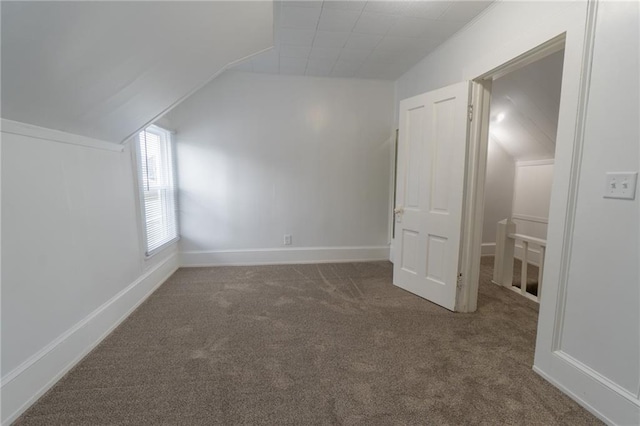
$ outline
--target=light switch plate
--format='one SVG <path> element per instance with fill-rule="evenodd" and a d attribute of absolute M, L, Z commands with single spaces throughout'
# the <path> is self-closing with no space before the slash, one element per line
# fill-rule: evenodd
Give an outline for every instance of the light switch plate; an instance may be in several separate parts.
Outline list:
<path fill-rule="evenodd" d="M 626 199 L 635 200 L 636 185 L 638 172 L 608 172 L 606 175 L 606 183 L 604 195 L 605 198 Z"/>

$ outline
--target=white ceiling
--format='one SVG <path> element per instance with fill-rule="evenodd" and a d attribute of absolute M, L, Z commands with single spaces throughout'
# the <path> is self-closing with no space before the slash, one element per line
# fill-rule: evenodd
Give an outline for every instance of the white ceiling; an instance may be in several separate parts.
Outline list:
<path fill-rule="evenodd" d="M 554 158 L 560 98 L 564 51 L 559 51 L 500 78 L 494 81 L 492 89 L 490 135 L 498 143 L 517 161 L 524 160 L 549 159 Z"/>
<path fill-rule="evenodd" d="M 444 41 L 464 26 L 489 5 L 492 1 L 467 1 L 398 0 L 394 1 L 283 1 L 274 3 L 275 48 L 231 68 L 237 70 L 264 73 L 341 77 L 371 78 L 395 80 Z"/>
<path fill-rule="evenodd" d="M 171 106 L 200 86 L 231 62 L 271 47 L 273 36 L 273 11 L 271 2 L 259 1 L 221 2 L 217 1 L 195 2 L 119 2 L 66 1 L 60 2 L 3 2 L 1 10 L 1 87 L 2 117 L 22 122 L 114 142 L 121 142 Z"/>

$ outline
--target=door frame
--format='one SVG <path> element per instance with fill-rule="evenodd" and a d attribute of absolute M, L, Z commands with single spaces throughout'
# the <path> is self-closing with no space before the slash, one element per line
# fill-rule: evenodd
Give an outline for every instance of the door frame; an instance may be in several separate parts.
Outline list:
<path fill-rule="evenodd" d="M 638 398 L 614 383 L 568 353 L 563 331 L 568 297 L 569 274 L 574 243 L 574 229 L 576 221 L 584 142 L 587 125 L 587 116 L 600 0 L 572 4 L 571 16 L 553 17 L 535 30 L 518 32 L 510 25 L 486 34 L 482 53 L 474 52 L 469 60 L 457 55 L 462 45 L 454 44 L 452 48 L 456 55 L 434 57 L 443 61 L 442 69 L 461 67 L 461 74 L 445 75 L 436 74 L 429 82 L 434 85 L 443 86 L 462 80 L 476 81 L 506 65 L 560 36 L 565 37 L 565 45 L 560 107 L 556 144 L 555 166 L 549 218 L 548 245 L 544 275 L 545 287 L 540 304 L 533 370 L 605 422 L 624 424 L 638 418 Z M 465 311 L 473 311 L 477 302 L 477 284 L 470 281 L 468 276 L 464 276 L 460 291 L 466 293 Z M 477 136 L 469 141 L 470 147 L 481 142 Z M 464 249 L 469 250 L 472 239 L 468 238 Z M 464 231 L 475 229 L 465 222 Z M 476 107 L 475 120 L 481 118 Z M 473 203 L 467 202 L 467 208 L 474 208 Z M 483 99 L 475 99 L 475 106 Z M 467 196 L 472 187 L 467 187 Z"/>
<path fill-rule="evenodd" d="M 461 251 L 459 274 L 461 283 L 456 296 L 456 311 L 463 312 L 474 312 L 477 308 L 477 302 L 479 286 L 481 248 L 484 213 L 484 203 L 489 135 L 491 90 L 493 80 L 528 65 L 565 48 L 566 40 L 566 32 L 555 37 L 473 79 L 471 121 L 467 153 Z"/>

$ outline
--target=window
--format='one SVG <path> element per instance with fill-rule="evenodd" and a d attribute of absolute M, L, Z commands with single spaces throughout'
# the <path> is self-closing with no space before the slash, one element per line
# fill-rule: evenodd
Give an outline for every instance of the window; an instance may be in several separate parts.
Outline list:
<path fill-rule="evenodd" d="M 151 126 L 138 134 L 137 141 L 139 180 L 142 208 L 145 228 L 146 254 L 150 256 L 167 244 L 178 239 L 177 210 L 177 196 L 173 150 L 171 133 L 157 126 Z"/>

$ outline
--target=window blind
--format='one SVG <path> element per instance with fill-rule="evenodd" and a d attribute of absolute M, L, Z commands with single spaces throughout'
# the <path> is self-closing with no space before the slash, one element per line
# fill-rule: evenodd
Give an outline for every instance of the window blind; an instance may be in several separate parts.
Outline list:
<path fill-rule="evenodd" d="M 138 134 L 139 183 L 144 221 L 146 248 L 146 255 L 150 256 L 159 249 L 178 238 L 177 209 L 177 188 L 175 174 L 175 168 L 171 132 L 156 126 L 151 126 Z"/>

